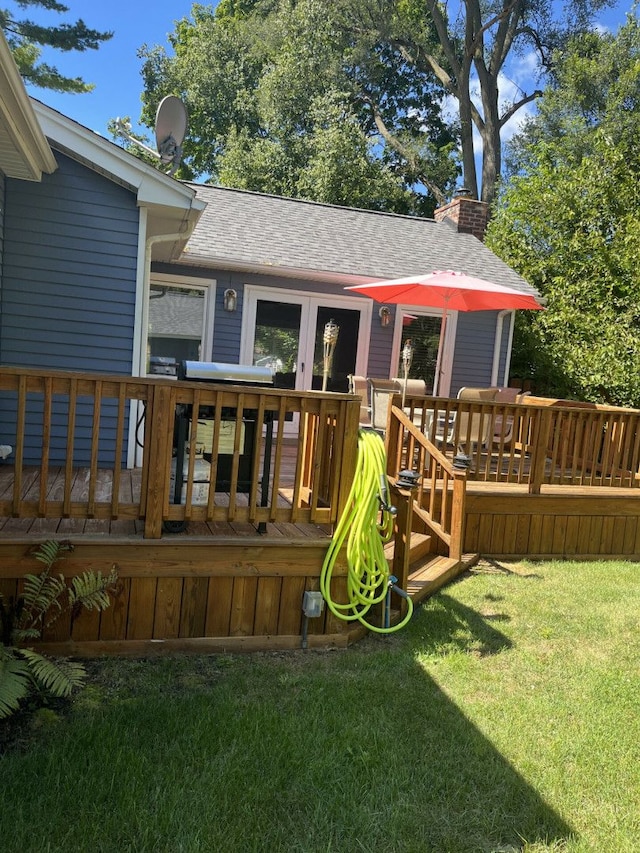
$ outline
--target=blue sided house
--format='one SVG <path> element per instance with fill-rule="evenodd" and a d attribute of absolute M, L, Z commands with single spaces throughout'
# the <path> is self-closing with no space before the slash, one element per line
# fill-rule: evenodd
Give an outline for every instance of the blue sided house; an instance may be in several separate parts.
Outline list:
<path fill-rule="evenodd" d="M 174 364 L 184 359 L 269 366 L 282 386 L 304 391 L 322 387 L 322 331 L 331 319 L 340 328 L 329 390 L 346 391 L 348 374 L 387 378 L 399 375 L 401 353 L 407 337 L 423 342 L 411 370 L 433 388 L 442 316 L 441 309 L 406 305 L 382 306 L 344 288 L 350 285 L 437 270 L 461 271 L 535 294 L 533 289 L 481 242 L 488 211 L 482 203 L 461 195 L 439 210 L 433 220 L 332 206 L 176 180 L 95 133 L 27 95 L 5 41 L 0 32 L 0 363 L 4 365 L 133 376 L 175 375 Z M 450 313 L 441 353 L 439 395 L 454 395 L 462 385 L 507 385 L 514 312 Z M 16 420 L 9 401 L 0 401 L 0 444 Z M 134 465 L 134 412 L 125 463 Z"/>

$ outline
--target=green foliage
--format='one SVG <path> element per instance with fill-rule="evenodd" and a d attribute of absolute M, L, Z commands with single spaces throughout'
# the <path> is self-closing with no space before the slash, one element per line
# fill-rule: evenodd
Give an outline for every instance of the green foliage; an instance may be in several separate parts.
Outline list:
<path fill-rule="evenodd" d="M 487 244 L 542 292 L 547 301 L 547 311 L 519 317 L 512 374 L 533 379 L 538 392 L 632 406 L 640 406 L 640 296 L 637 289 L 637 271 L 640 266 L 640 154 L 636 143 L 640 130 L 640 25 L 632 15 L 617 36 L 606 35 L 573 42 L 572 51 L 558 67 L 558 85 L 544 96 L 540 117 L 531 123 L 513 150 L 519 173 L 504 192 L 488 230 Z"/>
<path fill-rule="evenodd" d="M 509 59 L 517 52 L 534 54 L 541 77 L 554 68 L 554 51 L 564 47 L 570 35 L 585 32 L 598 11 L 612 0 L 570 0 L 561 11 L 551 0 L 485 4 L 478 0 L 448 5 L 424 0 L 224 0 L 215 8 L 194 4 L 190 18 L 179 20 L 169 40 L 174 56 L 158 46 L 143 48 L 144 118 L 151 127 L 157 105 L 164 94 L 179 93 L 188 105 L 192 138 L 186 143 L 186 170 L 229 185 L 375 208 L 382 203 L 387 210 L 427 215 L 449 198 L 462 168 L 464 184 L 488 202 L 493 198 L 501 167 L 501 129 L 519 110 L 539 96 L 540 90 L 521 92 L 507 103 L 499 98 L 498 82 Z M 474 131 L 482 138 L 483 174 L 478 181 L 473 143 Z M 337 122 L 329 105 L 339 104 L 343 117 Z"/>
<path fill-rule="evenodd" d="M 0 719 L 8 716 L 19 709 L 21 702 L 28 694 L 31 681 L 29 667 L 25 661 L 15 656 L 4 647 L 0 645 Z"/>
<path fill-rule="evenodd" d="M 440 115 L 441 85 L 421 72 L 409 68 L 399 52 L 382 43 L 379 34 L 359 10 L 361 27 L 355 36 L 349 5 L 339 0 L 321 4 L 314 0 L 298 2 L 223 3 L 215 11 L 197 4 L 192 11 L 192 20 L 181 19 L 170 39 L 173 57 L 160 47 L 143 47 L 144 118 L 150 126 L 160 99 L 167 94 L 179 93 L 188 107 L 191 133 L 186 141 L 183 174 L 206 177 L 225 185 L 364 208 L 431 214 L 437 202 L 432 194 L 425 195 L 424 185 L 452 189 L 457 175 L 454 139 Z M 384 134 L 391 132 L 398 145 L 390 145 Z"/>
<path fill-rule="evenodd" d="M 0 719 L 18 710 L 22 701 L 35 689 L 57 697 L 68 697 L 74 688 L 81 684 L 85 674 L 84 667 L 79 663 L 63 659 L 54 660 L 22 646 L 29 641 L 41 639 L 44 633 L 64 612 L 69 614 L 71 624 L 82 610 L 105 610 L 110 604 L 110 597 L 115 591 L 117 575 L 115 566 L 107 576 L 88 570 L 73 577 L 68 584 L 63 574 L 52 574 L 52 567 L 74 548 L 69 544 L 49 539 L 33 552 L 33 557 L 44 565 L 42 572 L 25 574 L 22 594 L 7 601 L 0 593 L 0 619 L 3 643 L 0 647 Z"/>
<path fill-rule="evenodd" d="M 87 27 L 83 20 L 79 19 L 74 23 L 65 23 L 58 26 L 48 26 L 37 23 L 27 18 L 18 17 L 23 10 L 31 6 L 47 11 L 64 14 L 69 11 L 68 7 L 53 0 L 14 0 L 11 8 L 0 8 L 0 26 L 3 30 L 17 66 L 26 83 L 42 88 L 63 92 L 81 93 L 91 91 L 94 87 L 80 78 L 70 78 L 63 75 L 54 67 L 39 61 L 42 52 L 41 48 L 46 46 L 66 52 L 72 50 L 81 51 L 98 49 L 101 43 L 112 38 L 113 32 L 101 32 Z"/>

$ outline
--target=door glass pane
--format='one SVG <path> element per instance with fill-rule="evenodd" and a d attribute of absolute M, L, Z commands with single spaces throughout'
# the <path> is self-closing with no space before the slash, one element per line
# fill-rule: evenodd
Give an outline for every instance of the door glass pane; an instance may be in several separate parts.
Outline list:
<path fill-rule="evenodd" d="M 317 310 L 317 317 L 315 337 L 312 389 L 322 390 L 325 365 L 324 344 L 325 327 L 331 320 L 338 327 L 338 331 L 332 358 L 329 367 L 326 390 L 337 392 L 348 392 L 348 375 L 355 372 L 357 348 L 361 311 L 348 309 L 319 306 Z"/>
<path fill-rule="evenodd" d="M 295 304 L 258 300 L 256 307 L 256 322 L 252 364 L 269 367 L 277 380 L 277 384 L 281 387 L 295 388 L 302 308 L 301 304 Z"/>
<path fill-rule="evenodd" d="M 400 356 L 397 375 L 395 376 L 404 377 L 402 354 L 405 344 L 410 339 L 413 350 L 413 355 L 408 377 L 422 379 L 426 382 L 427 393 L 431 394 L 433 390 L 441 328 L 441 317 L 419 316 L 404 313 L 403 320 Z"/>
<path fill-rule="evenodd" d="M 197 288 L 185 288 L 152 283 L 150 291 L 148 337 L 149 373 L 172 373 L 169 366 L 172 358 L 177 362 L 184 360 L 201 360 L 202 337 L 204 325 L 205 289 Z"/>

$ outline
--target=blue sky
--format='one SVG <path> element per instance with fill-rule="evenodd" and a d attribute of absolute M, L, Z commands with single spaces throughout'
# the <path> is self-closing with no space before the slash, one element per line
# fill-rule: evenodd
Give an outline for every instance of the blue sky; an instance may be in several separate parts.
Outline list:
<path fill-rule="evenodd" d="M 108 121 L 112 118 L 129 115 L 135 128 L 140 115 L 142 84 L 140 73 L 142 62 L 137 56 L 137 50 L 142 45 L 168 44 L 167 35 L 175 29 L 175 22 L 190 14 L 193 0 L 79 0 L 60 0 L 70 8 L 66 15 L 29 10 L 29 16 L 39 22 L 46 21 L 53 24 L 72 22 L 80 18 L 91 28 L 114 33 L 112 39 L 103 43 L 97 51 L 71 52 L 49 51 L 42 57 L 68 76 L 79 76 L 95 85 L 95 90 L 86 94 L 62 94 L 40 89 L 30 89 L 29 94 L 91 129 L 106 136 Z M 202 0 L 202 5 L 217 5 L 217 1 L 208 3 Z"/>
<path fill-rule="evenodd" d="M 60 14 L 29 11 L 30 16 L 40 22 L 60 23 L 64 20 L 71 21 L 82 18 L 88 26 L 101 30 L 114 30 L 114 37 L 96 50 L 82 53 L 51 51 L 43 57 L 69 76 L 80 76 L 96 85 L 94 91 L 88 94 L 65 95 L 43 90 L 30 89 L 30 94 L 96 132 L 107 135 L 107 124 L 110 118 L 129 115 L 135 129 L 140 115 L 142 83 L 140 75 L 141 62 L 136 54 L 140 45 L 168 44 L 167 35 L 174 30 L 174 22 L 189 15 L 193 0 L 70 0 L 63 0 L 70 10 L 63 18 Z M 631 0 L 622 0 L 600 20 L 604 26 L 615 30 L 632 6 Z M 519 69 L 513 69 L 512 77 L 517 80 L 526 69 L 526 63 Z M 201 0 L 202 5 L 216 5 L 217 1 Z"/>

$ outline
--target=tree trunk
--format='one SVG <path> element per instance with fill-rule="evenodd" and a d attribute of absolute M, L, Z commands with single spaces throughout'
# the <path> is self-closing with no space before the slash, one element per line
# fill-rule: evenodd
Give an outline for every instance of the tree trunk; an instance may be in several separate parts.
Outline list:
<path fill-rule="evenodd" d="M 498 88 L 497 79 L 485 69 L 479 69 L 479 77 L 481 86 L 484 120 L 481 127 L 477 127 L 483 142 L 482 163 L 482 179 L 480 200 L 491 205 L 496 193 L 496 185 L 501 169 L 501 146 L 500 131 L 501 125 L 498 112 Z"/>

